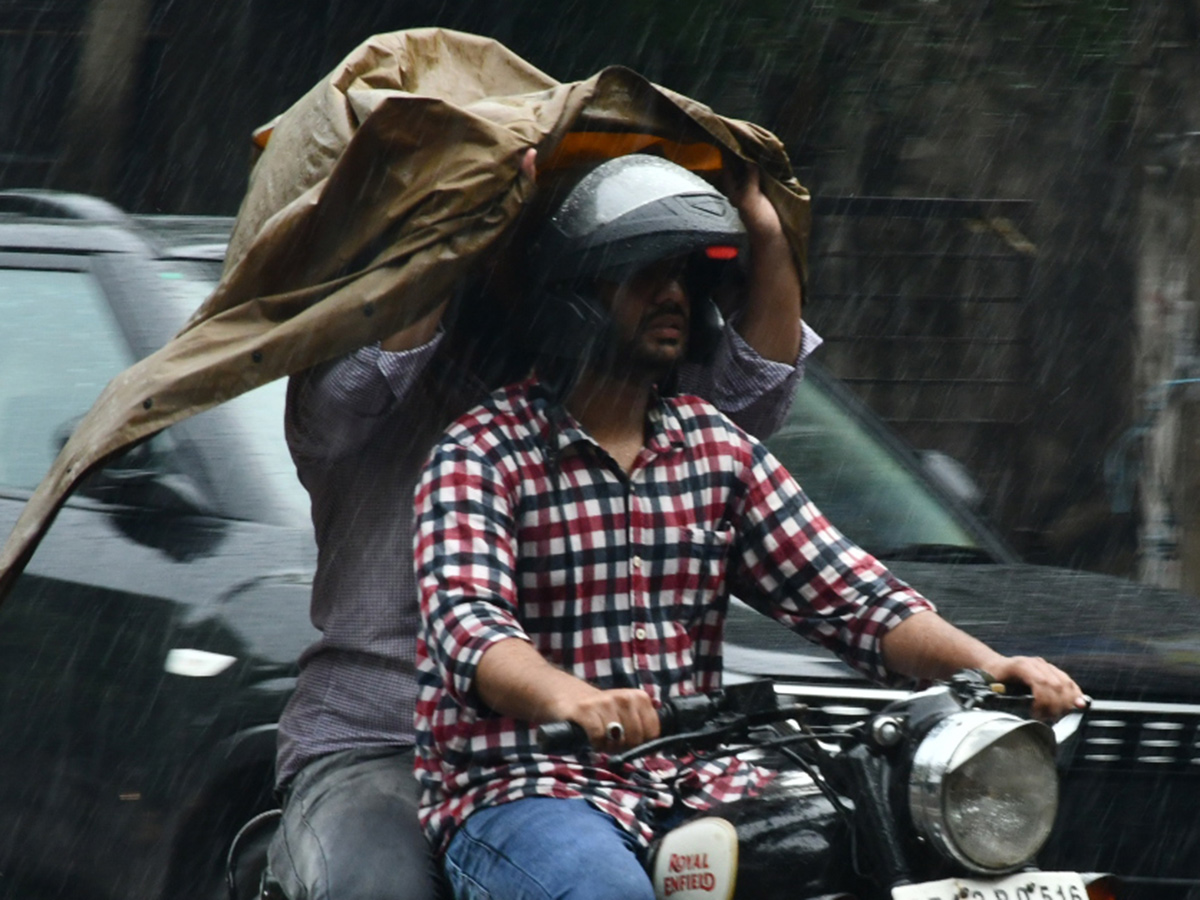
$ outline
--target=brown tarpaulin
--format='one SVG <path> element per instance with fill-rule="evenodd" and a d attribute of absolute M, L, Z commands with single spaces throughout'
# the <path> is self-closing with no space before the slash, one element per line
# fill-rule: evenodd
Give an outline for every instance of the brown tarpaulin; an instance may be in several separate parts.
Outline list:
<path fill-rule="evenodd" d="M 0 556 L 0 598 L 7 594 L 66 498 L 86 474 L 122 450 L 179 421 L 263 384 L 392 334 L 428 311 L 468 270 L 498 246 L 535 190 L 518 168 L 523 150 L 537 147 L 539 173 L 649 147 L 710 177 L 739 160 L 756 162 L 764 172 L 763 190 L 779 209 L 796 261 L 803 267 L 809 222 L 808 194 L 795 179 L 779 139 L 753 124 L 720 116 L 701 104 L 651 83 L 626 68 L 609 68 L 580 83 L 559 83 L 492 40 L 438 28 L 375 35 L 255 139 L 261 148 L 234 231 L 222 283 L 174 339 L 112 380 L 80 424 L 25 507 Z"/>

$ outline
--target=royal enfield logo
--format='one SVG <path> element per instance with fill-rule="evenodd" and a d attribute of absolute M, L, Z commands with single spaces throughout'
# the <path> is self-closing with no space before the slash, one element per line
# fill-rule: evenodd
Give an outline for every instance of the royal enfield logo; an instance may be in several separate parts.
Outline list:
<path fill-rule="evenodd" d="M 669 859 L 668 868 L 671 873 L 664 878 L 663 891 L 664 896 L 669 897 L 681 891 L 698 891 L 708 893 L 714 892 L 717 880 L 714 873 L 710 870 L 707 852 L 698 854 L 672 854 Z"/>
<path fill-rule="evenodd" d="M 737 865 L 737 837 L 734 827 L 724 819 L 707 817 L 686 824 L 666 835 L 657 849 L 652 870 L 656 895 L 661 900 L 727 900 L 732 897 Z"/>

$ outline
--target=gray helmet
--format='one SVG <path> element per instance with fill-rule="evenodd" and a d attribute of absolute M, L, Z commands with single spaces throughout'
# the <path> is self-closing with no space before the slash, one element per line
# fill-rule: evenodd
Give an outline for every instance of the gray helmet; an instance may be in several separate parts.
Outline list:
<path fill-rule="evenodd" d="M 716 349 L 723 321 L 710 294 L 721 276 L 744 252 L 748 240 L 741 219 L 726 197 L 697 175 L 665 159 L 635 153 L 608 161 L 593 169 L 573 187 L 545 225 L 531 250 L 530 260 L 534 287 L 533 304 L 525 321 L 525 343 L 539 355 L 584 363 L 603 351 L 612 332 L 612 322 L 594 287 L 597 280 L 621 282 L 651 263 L 674 256 L 693 256 L 688 287 L 692 306 L 688 359 L 705 362 Z"/>
<path fill-rule="evenodd" d="M 729 259 L 740 255 L 746 244 L 746 234 L 740 218 L 725 196 L 697 175 L 661 157 L 633 154 L 607 161 L 590 172 L 569 193 L 547 223 L 533 251 L 534 276 L 544 285 L 600 278 L 618 282 L 648 264 L 661 259 L 715 248 L 718 259 Z"/>

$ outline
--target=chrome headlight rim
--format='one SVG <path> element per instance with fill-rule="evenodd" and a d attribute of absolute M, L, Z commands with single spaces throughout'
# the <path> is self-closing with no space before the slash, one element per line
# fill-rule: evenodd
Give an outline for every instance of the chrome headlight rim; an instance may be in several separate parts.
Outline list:
<path fill-rule="evenodd" d="M 972 710 L 954 713 L 937 723 L 923 738 L 913 754 L 908 793 L 910 815 L 918 832 L 944 855 L 972 873 L 984 875 L 1002 875 L 1018 870 L 1031 861 L 1049 836 L 1049 828 L 1038 843 L 1025 853 L 999 864 L 989 864 L 973 857 L 960 846 L 949 823 L 947 780 L 960 769 L 999 742 L 1019 732 L 1029 736 L 1045 753 L 1039 763 L 1046 767 L 1045 773 L 1053 786 L 1053 797 L 1038 796 L 1050 802 L 1050 822 L 1058 802 L 1058 779 L 1054 759 L 1056 743 L 1053 730 L 1043 723 L 1018 717 L 1007 713 Z"/>

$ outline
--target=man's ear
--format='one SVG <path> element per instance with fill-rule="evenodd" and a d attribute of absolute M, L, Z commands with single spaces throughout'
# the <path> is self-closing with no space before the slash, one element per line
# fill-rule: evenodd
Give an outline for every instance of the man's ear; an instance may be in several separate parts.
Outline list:
<path fill-rule="evenodd" d="M 583 289 L 574 285 L 555 285 L 542 292 L 541 296 L 527 307 L 527 314 L 522 317 L 519 340 L 537 355 L 570 360 L 582 360 L 591 355 L 597 343 L 607 339 L 612 329 L 611 318 L 595 290 Z"/>

